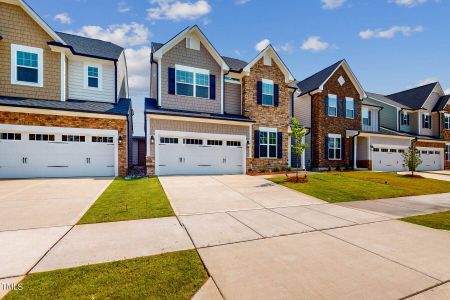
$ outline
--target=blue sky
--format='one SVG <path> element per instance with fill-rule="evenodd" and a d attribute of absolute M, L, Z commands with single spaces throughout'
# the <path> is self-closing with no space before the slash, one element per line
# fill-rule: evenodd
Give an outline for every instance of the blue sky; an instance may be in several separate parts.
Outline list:
<path fill-rule="evenodd" d="M 149 46 L 152 41 L 165 42 L 188 25 L 198 24 L 221 54 L 249 61 L 257 54 L 256 48 L 264 46 L 269 41 L 276 47 L 296 78 L 300 80 L 343 58 L 347 59 L 354 72 L 366 90 L 387 94 L 428 82 L 438 80 L 445 90 L 450 88 L 450 24 L 448 18 L 450 14 L 450 0 L 281 0 L 273 1 L 251 0 L 152 0 L 148 1 L 82 0 L 27 0 L 29 4 L 56 30 L 73 32 L 91 37 L 111 40 L 127 48 L 131 93 L 137 99 L 148 95 L 148 69 Z"/>

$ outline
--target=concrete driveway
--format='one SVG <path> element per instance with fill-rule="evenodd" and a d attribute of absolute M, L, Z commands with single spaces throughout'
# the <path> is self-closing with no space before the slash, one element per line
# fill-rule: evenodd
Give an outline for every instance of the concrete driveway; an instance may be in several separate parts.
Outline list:
<path fill-rule="evenodd" d="M 448 194 L 427 196 L 431 203 L 421 198 L 403 198 L 389 206 L 387 198 L 373 209 L 367 204 L 348 206 L 330 204 L 274 184 L 259 177 L 241 176 L 194 176 L 190 177 L 162 177 L 160 180 L 179 219 L 188 232 L 200 254 L 220 293 L 227 299 L 398 299 L 420 293 L 425 290 L 434 295 L 444 295 L 447 291 L 445 284 L 450 278 L 450 255 L 450 233 L 402 222 L 395 219 L 408 214 L 421 214 L 435 210 L 442 210 L 450 205 Z"/>

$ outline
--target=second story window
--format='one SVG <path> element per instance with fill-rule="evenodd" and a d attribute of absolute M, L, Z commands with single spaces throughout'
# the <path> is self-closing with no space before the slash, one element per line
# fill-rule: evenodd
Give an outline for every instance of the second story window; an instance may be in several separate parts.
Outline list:
<path fill-rule="evenodd" d="M 332 94 L 329 94 L 327 98 L 327 115 L 336 117 L 338 113 L 337 102 L 337 96 Z"/>
<path fill-rule="evenodd" d="M 43 50 L 39 48 L 35 48 L 26 46 L 11 44 L 11 83 L 14 84 L 27 85 L 41 87 L 43 86 Z"/>
<path fill-rule="evenodd" d="M 355 108 L 354 99 L 352 98 L 346 97 L 345 104 L 345 112 L 346 118 L 350 119 L 354 119 L 355 117 Z"/>
<path fill-rule="evenodd" d="M 450 129 L 450 114 L 444 114 L 444 129 Z"/>
<path fill-rule="evenodd" d="M 432 129 L 431 128 L 431 118 L 430 114 L 426 113 L 423 113 L 422 116 L 422 128 Z"/>
<path fill-rule="evenodd" d="M 198 69 L 180 66 L 176 66 L 175 76 L 176 86 L 176 94 L 178 95 L 195 97 L 208 99 L 210 96 L 210 84 L 209 80 L 210 78 L 209 71 L 205 70 Z"/>
<path fill-rule="evenodd" d="M 98 68 L 89 66 L 88 69 L 88 86 L 91 87 L 98 88 L 99 84 Z"/>
<path fill-rule="evenodd" d="M 264 79 L 262 81 L 262 104 L 264 105 L 273 106 L 274 104 L 274 85 L 273 81 Z"/>
<path fill-rule="evenodd" d="M 85 77 L 84 84 L 84 88 L 89 89 L 102 90 L 102 70 L 101 65 L 97 64 L 87 63 L 85 63 L 84 67 Z"/>
<path fill-rule="evenodd" d="M 371 124 L 371 111 L 367 108 L 363 108 L 362 111 L 362 121 L 363 125 L 370 126 Z"/>
<path fill-rule="evenodd" d="M 401 125 L 408 126 L 410 125 L 410 118 L 408 113 L 407 112 L 403 112 L 401 115 Z"/>

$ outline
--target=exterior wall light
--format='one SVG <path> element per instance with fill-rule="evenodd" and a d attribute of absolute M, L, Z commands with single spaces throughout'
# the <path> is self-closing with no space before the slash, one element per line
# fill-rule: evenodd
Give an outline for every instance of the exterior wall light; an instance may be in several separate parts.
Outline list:
<path fill-rule="evenodd" d="M 123 144 L 123 140 L 124 140 L 122 135 L 121 134 L 118 138 L 118 143 L 119 145 Z"/>
<path fill-rule="evenodd" d="M 152 135 L 150 138 L 150 143 L 153 144 L 154 144 L 155 140 L 154 136 Z"/>

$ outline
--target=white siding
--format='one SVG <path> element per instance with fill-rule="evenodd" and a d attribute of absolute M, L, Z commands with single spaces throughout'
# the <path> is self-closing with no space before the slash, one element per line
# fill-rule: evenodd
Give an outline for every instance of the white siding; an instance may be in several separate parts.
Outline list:
<path fill-rule="evenodd" d="M 298 98 L 296 94 L 294 94 L 294 116 L 300 123 L 302 125 L 306 127 L 311 127 L 311 99 L 310 95 L 306 94 Z"/>
<path fill-rule="evenodd" d="M 117 63 L 117 88 L 118 98 L 127 98 L 129 97 L 129 93 L 127 75 L 127 68 L 125 56 L 125 52 L 122 52 L 122 53 Z"/>
<path fill-rule="evenodd" d="M 115 77 L 114 66 L 102 65 L 102 90 L 98 91 L 91 89 L 84 89 L 84 78 L 87 74 L 84 74 L 84 62 L 80 61 L 69 60 L 68 71 L 68 98 L 71 99 L 92 101 L 105 102 L 115 102 L 115 83 L 114 85 Z"/>
<path fill-rule="evenodd" d="M 368 138 L 366 137 L 356 137 L 357 141 L 357 160 L 369 160 L 368 143 Z"/>
<path fill-rule="evenodd" d="M 377 108 L 375 108 L 368 106 L 364 106 L 362 107 L 368 109 L 371 113 L 371 123 L 370 125 L 366 125 L 362 124 L 362 129 L 363 131 L 372 132 L 378 132 L 379 130 L 378 121 L 379 123 L 379 115 L 378 117 L 379 112 Z M 361 121 L 363 124 L 363 120 L 361 117 Z"/>

